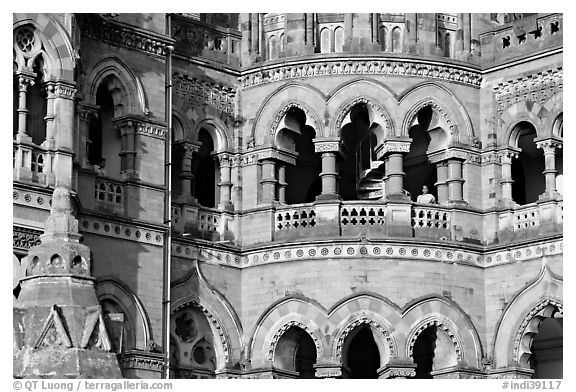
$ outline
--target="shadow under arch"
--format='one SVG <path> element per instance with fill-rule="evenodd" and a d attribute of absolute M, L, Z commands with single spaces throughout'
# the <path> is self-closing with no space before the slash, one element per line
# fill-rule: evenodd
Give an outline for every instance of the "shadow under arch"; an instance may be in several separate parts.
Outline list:
<path fill-rule="evenodd" d="M 128 314 L 129 320 L 133 323 L 132 327 L 134 332 L 134 346 L 129 349 L 146 349 L 153 338 L 149 317 L 144 306 L 136 294 L 124 283 L 116 277 L 108 276 L 103 276 L 96 279 L 96 291 L 99 301 L 110 299 L 117 303 Z"/>

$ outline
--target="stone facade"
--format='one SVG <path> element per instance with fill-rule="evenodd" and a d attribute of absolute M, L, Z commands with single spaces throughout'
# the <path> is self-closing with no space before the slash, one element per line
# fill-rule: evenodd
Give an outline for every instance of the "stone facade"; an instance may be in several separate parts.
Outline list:
<path fill-rule="evenodd" d="M 54 281 L 53 273 L 30 269 L 54 200 L 51 193 L 59 186 L 69 190 L 78 232 L 91 253 L 83 256 L 93 278 L 108 344 L 98 350 L 116 355 L 123 377 L 156 378 L 561 378 L 563 297 L 563 158 L 563 14 L 260 14 L 14 14 L 13 202 L 14 214 L 14 313 L 34 304 L 25 290 L 34 279 Z M 15 324 L 15 376 L 24 376 L 20 365 L 21 327 Z M 437 200 L 434 204 L 415 203 L 425 184 Z M 54 315 L 67 304 L 55 302 Z"/>

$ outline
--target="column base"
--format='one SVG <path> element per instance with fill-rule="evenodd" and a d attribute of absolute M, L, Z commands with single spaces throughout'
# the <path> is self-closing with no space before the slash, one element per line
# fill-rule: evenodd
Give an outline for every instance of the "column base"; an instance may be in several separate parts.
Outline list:
<path fill-rule="evenodd" d="M 547 191 L 538 196 L 538 201 L 553 200 L 559 200 L 563 199 L 563 195 L 560 193 L 556 191 L 551 191 L 553 192 Z"/>
<path fill-rule="evenodd" d="M 316 196 L 315 200 L 318 201 L 340 201 L 342 200 L 340 196 L 340 195 L 333 193 L 328 193 L 326 194 L 321 194 L 317 196 Z"/>
<path fill-rule="evenodd" d="M 199 204 L 196 198 L 190 194 L 182 194 L 178 196 L 176 200 L 178 203 L 190 205 L 199 206 Z"/>

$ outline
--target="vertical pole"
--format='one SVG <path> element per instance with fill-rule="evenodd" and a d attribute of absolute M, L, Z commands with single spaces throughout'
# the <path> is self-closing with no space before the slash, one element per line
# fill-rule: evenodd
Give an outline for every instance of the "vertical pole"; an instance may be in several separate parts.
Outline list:
<path fill-rule="evenodd" d="M 172 64 L 171 53 L 172 47 L 167 46 L 166 50 L 165 71 L 165 116 L 166 126 L 164 160 L 164 184 L 165 188 L 164 199 L 164 218 L 165 230 L 163 252 L 163 284 L 162 307 L 162 343 L 164 358 L 164 365 L 162 374 L 162 378 L 170 379 L 170 314 L 171 248 L 171 168 L 172 110 Z M 166 35 L 171 36 L 171 27 L 170 14 L 166 13 Z"/>

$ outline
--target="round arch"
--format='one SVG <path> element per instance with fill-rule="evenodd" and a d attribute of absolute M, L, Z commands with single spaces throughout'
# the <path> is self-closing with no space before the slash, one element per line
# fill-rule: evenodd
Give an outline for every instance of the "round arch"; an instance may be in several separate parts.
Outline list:
<path fill-rule="evenodd" d="M 111 76 L 115 82 L 113 95 L 115 104 L 115 117 L 127 114 L 137 114 L 144 115 L 149 113 L 147 97 L 141 81 L 120 58 L 107 56 L 96 60 L 86 73 L 86 82 L 83 86 L 84 90 L 82 94 L 87 103 L 96 104 L 96 96 L 98 88 L 103 81 Z M 118 106 L 121 101 L 123 106 Z"/>
<path fill-rule="evenodd" d="M 116 303 L 127 313 L 129 320 L 133 323 L 132 328 L 134 332 L 135 347 L 130 348 L 145 349 L 153 338 L 149 319 L 145 308 L 140 300 L 132 291 L 128 286 L 116 278 L 112 277 L 103 277 L 97 279 L 96 290 L 99 301 L 109 299 Z"/>
<path fill-rule="evenodd" d="M 548 115 L 545 122 L 543 124 L 543 129 L 545 134 L 551 136 L 561 137 L 561 135 L 557 132 L 557 128 L 555 126 L 556 121 L 563 113 L 563 95 L 561 92 L 554 95 L 546 101 L 543 107 L 548 111 Z"/>
<path fill-rule="evenodd" d="M 201 129 L 205 129 L 211 137 L 214 143 L 215 152 L 224 152 L 230 150 L 230 144 L 226 130 L 227 128 L 225 123 L 218 118 L 210 117 L 206 117 L 199 120 L 193 127 L 190 133 L 191 140 L 198 141 L 199 134 Z"/>
<path fill-rule="evenodd" d="M 544 136 L 543 131 L 545 129 L 544 122 L 548 116 L 548 111 L 540 105 L 531 101 L 521 101 L 512 106 L 503 113 L 498 120 L 499 134 L 504 136 L 500 139 L 508 146 L 517 147 L 518 135 L 516 125 L 521 122 L 527 122 L 533 125 L 536 131 L 538 137 Z"/>

